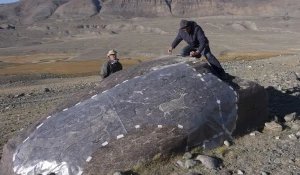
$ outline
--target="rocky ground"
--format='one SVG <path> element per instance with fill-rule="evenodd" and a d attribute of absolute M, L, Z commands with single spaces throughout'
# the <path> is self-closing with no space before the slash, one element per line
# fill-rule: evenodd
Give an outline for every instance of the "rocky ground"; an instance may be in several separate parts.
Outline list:
<path fill-rule="evenodd" d="M 205 152 L 195 149 L 191 151 L 191 157 L 185 154 L 184 158 L 180 155 L 173 158 L 168 163 L 161 166 L 153 165 L 140 169 L 133 169 L 139 174 L 167 174 L 204 174 L 286 174 L 293 175 L 300 174 L 300 160 L 298 156 L 300 153 L 299 145 L 300 133 L 300 120 L 297 119 L 300 115 L 300 55 L 292 55 L 290 56 L 280 56 L 262 60 L 248 61 L 240 61 L 222 62 L 223 67 L 232 75 L 255 81 L 264 86 L 269 94 L 269 108 L 271 121 L 276 121 L 276 123 L 270 123 L 264 132 L 260 130 L 255 131 L 249 131 L 249 134 L 235 138 L 233 142 L 213 150 Z M 101 80 L 98 74 L 93 76 L 77 77 L 70 78 L 58 77 L 51 78 L 47 77 L 29 77 L 22 79 L 19 78 L 7 80 L 7 78 L 1 77 L 0 86 L 0 147 L 1 151 L 6 141 L 23 128 L 29 125 L 48 111 L 54 106 L 68 98 L 96 84 Z M 217 159 L 210 160 L 202 157 L 197 157 L 200 153 Z"/>
<path fill-rule="evenodd" d="M 252 132 L 248 135 L 235 139 L 232 146 L 217 149 L 211 152 L 223 160 L 223 170 L 228 174 L 234 173 L 235 174 L 286 174 L 293 175 L 300 174 L 300 160 L 298 157 L 300 149 L 299 150 L 300 123 L 299 119 L 300 115 L 300 55 L 292 56 L 280 56 L 262 60 L 250 61 L 229 62 L 221 63 L 230 74 L 246 79 L 255 81 L 264 86 L 269 95 L 269 109 L 271 121 L 276 121 L 278 125 L 274 124 L 272 128 L 266 126 L 263 132 Z"/>

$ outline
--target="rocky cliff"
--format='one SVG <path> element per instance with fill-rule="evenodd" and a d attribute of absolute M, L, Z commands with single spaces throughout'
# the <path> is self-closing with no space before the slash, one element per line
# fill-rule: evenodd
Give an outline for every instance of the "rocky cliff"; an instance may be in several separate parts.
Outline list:
<path fill-rule="evenodd" d="M 22 0 L 13 4 L 0 5 L 0 23 L 11 23 L 15 24 L 18 23 L 29 24 L 49 18 L 60 19 L 60 18 L 75 19 L 87 19 L 95 15 L 104 16 L 109 16 L 114 15 L 124 17 L 155 17 L 166 16 L 189 17 L 211 16 L 220 15 L 258 15 L 263 16 L 284 15 L 287 13 L 290 15 L 300 15 L 300 5 L 294 0 L 281 1 L 279 0 L 251 0 L 247 1 L 241 0 Z"/>

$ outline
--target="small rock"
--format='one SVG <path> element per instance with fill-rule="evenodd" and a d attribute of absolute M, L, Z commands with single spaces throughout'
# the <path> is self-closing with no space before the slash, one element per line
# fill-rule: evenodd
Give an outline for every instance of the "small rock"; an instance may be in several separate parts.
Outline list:
<path fill-rule="evenodd" d="M 241 175 L 245 173 L 243 171 L 238 169 L 237 171 L 238 172 L 236 173 Z"/>
<path fill-rule="evenodd" d="M 296 138 L 295 134 L 291 134 L 287 136 L 292 140 L 297 140 L 297 136 Z"/>
<path fill-rule="evenodd" d="M 278 140 L 280 139 L 280 136 L 276 136 L 275 139 Z"/>
<path fill-rule="evenodd" d="M 197 163 L 196 161 L 192 160 L 186 160 L 185 164 L 185 168 L 189 169 L 194 167 Z"/>
<path fill-rule="evenodd" d="M 295 160 L 294 159 L 290 159 L 287 161 L 291 164 L 295 163 Z"/>
<path fill-rule="evenodd" d="M 123 175 L 123 173 L 121 172 L 114 172 L 113 175 Z"/>
<path fill-rule="evenodd" d="M 255 136 L 261 133 L 257 131 L 254 131 L 250 133 L 250 136 Z"/>
<path fill-rule="evenodd" d="M 288 122 L 294 121 L 296 117 L 296 112 L 289 114 L 284 117 L 285 121 Z"/>
<path fill-rule="evenodd" d="M 15 98 L 17 98 L 25 96 L 25 93 L 20 93 L 22 94 L 15 95 Z"/>
<path fill-rule="evenodd" d="M 49 88 L 45 88 L 44 91 L 45 92 L 50 92 L 50 89 Z"/>
<path fill-rule="evenodd" d="M 32 96 L 34 94 L 31 92 L 27 94 L 25 95 L 27 96 Z"/>
<path fill-rule="evenodd" d="M 186 152 L 183 156 L 183 159 L 187 160 L 192 158 L 192 154 L 190 152 Z"/>
<path fill-rule="evenodd" d="M 269 122 L 265 123 L 264 131 L 279 132 L 281 132 L 283 129 L 281 125 L 273 121 L 271 122 Z"/>
<path fill-rule="evenodd" d="M 294 124 L 296 123 L 292 124 L 291 128 L 295 130 L 299 130 L 300 128 L 299 124 Z"/>
<path fill-rule="evenodd" d="M 300 131 L 299 131 L 294 135 L 299 136 L 300 136 Z"/>
<path fill-rule="evenodd" d="M 218 159 L 203 155 L 198 155 L 196 158 L 196 160 L 202 161 L 200 162 L 206 167 L 210 169 L 216 169 L 219 165 L 219 163 Z"/>
<path fill-rule="evenodd" d="M 178 160 L 177 162 L 176 160 L 176 165 L 181 166 L 179 167 L 184 167 L 184 163 L 180 160 Z"/>
<path fill-rule="evenodd" d="M 225 140 L 224 143 L 224 145 L 228 146 L 227 147 L 231 146 L 231 143 L 229 141 Z"/>
<path fill-rule="evenodd" d="M 279 85 L 278 84 L 277 90 L 281 91 L 282 89 L 283 88 Z"/>
<path fill-rule="evenodd" d="M 261 171 L 261 175 L 267 175 L 269 174 L 263 171 Z"/>

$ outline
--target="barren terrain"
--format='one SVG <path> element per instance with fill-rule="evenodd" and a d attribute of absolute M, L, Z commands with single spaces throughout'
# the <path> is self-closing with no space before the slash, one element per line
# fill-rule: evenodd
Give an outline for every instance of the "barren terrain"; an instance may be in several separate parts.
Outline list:
<path fill-rule="evenodd" d="M 299 117 L 300 111 L 300 84 L 299 80 L 300 74 L 300 55 L 293 55 L 289 56 L 280 56 L 267 59 L 250 61 L 228 61 L 221 63 L 230 74 L 258 82 L 265 87 L 269 94 L 269 100 L 270 120 L 276 116 L 282 121 L 285 129 L 281 132 L 271 133 L 261 133 L 254 136 L 247 135 L 233 139 L 233 145 L 229 147 L 224 146 L 205 153 L 203 154 L 214 156 L 223 160 L 222 168 L 215 170 L 209 170 L 200 164 L 193 168 L 187 169 L 176 166 L 174 162 L 181 159 L 179 154 L 168 162 L 170 163 L 163 162 L 145 167 L 141 167 L 134 169 L 136 173 L 145 174 L 172 174 L 186 174 L 189 172 L 196 172 L 204 174 L 235 173 L 240 169 L 246 174 L 258 174 L 262 171 L 272 174 L 296 174 L 300 172 L 300 161 L 297 156 L 299 154 L 298 141 L 299 135 L 295 139 L 291 139 L 288 135 L 295 134 L 299 134 L 300 127 L 299 119 L 297 118 L 292 122 L 284 122 L 283 118 L 288 115 L 292 115 Z M 65 100 L 95 84 L 102 80 L 99 75 L 93 75 L 81 77 L 46 77 L 30 75 L 19 79 L 15 77 L 10 78 L 8 83 L 6 78 L 1 79 L 1 94 L 0 98 L 1 102 L 1 148 L 6 141 L 20 130 L 28 125 L 40 117 L 56 105 Z M 192 153 L 196 155 L 204 152 L 196 149 Z M 277 140 L 275 136 L 280 136 Z"/>
<path fill-rule="evenodd" d="M 5 143 L 14 135 L 40 117 L 56 105 L 97 83 L 101 81 L 99 74 L 100 67 L 106 59 L 107 50 L 114 49 L 118 51 L 118 56 L 125 68 L 166 54 L 167 50 L 177 33 L 181 18 L 171 17 L 170 16 L 153 19 L 139 17 L 129 19 L 105 17 L 99 18 L 97 16 L 77 24 L 66 21 L 51 21 L 51 19 L 27 26 L 22 26 L 16 30 L 12 29 L 0 29 L 0 154 Z M 300 128 L 299 119 L 292 122 L 284 122 L 284 116 L 293 115 L 298 119 L 300 112 L 300 31 L 300 18 L 282 15 L 280 16 L 252 17 L 248 16 L 223 16 L 188 18 L 197 22 L 204 30 L 209 39 L 212 52 L 221 62 L 227 72 L 235 76 L 255 81 L 264 86 L 269 94 L 269 101 L 270 119 L 276 119 L 284 125 L 284 131 L 270 134 L 262 133 L 255 136 L 247 135 L 233 140 L 233 145 L 229 147 L 222 147 L 203 154 L 217 156 L 223 160 L 222 168 L 215 170 L 207 170 L 201 164 L 189 170 L 174 165 L 174 160 L 162 165 L 152 165 L 136 169 L 135 172 L 142 174 L 186 174 L 191 171 L 203 174 L 237 174 L 239 169 L 245 174 L 259 174 L 263 172 L 270 174 L 300 174 L 299 145 Z M 186 44 L 182 42 L 175 50 L 173 54 L 178 54 L 180 50 Z M 290 134 L 296 135 L 296 139 L 291 139 Z"/>

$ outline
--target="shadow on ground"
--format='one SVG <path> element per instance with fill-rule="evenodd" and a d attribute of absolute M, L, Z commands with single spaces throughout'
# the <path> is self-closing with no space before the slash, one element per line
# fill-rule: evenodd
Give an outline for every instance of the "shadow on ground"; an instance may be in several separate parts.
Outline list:
<path fill-rule="evenodd" d="M 271 119 L 275 119 L 276 121 L 276 117 L 279 122 L 285 122 L 284 118 L 285 116 L 290 114 L 295 113 L 295 117 L 300 115 L 300 89 L 299 87 L 295 87 L 288 89 L 285 93 L 274 88 L 275 87 L 270 86 L 266 88 L 267 93 L 268 91 L 269 101 L 269 107 L 270 115 Z"/>

